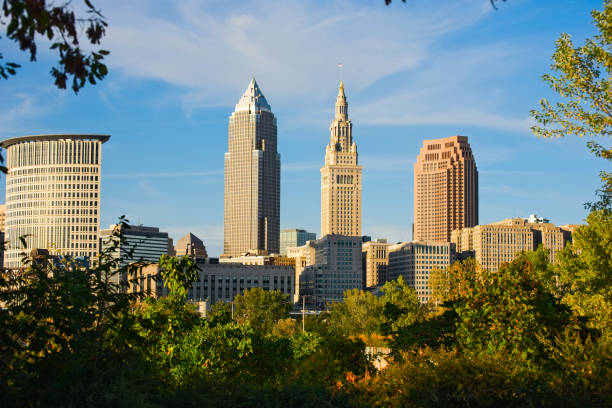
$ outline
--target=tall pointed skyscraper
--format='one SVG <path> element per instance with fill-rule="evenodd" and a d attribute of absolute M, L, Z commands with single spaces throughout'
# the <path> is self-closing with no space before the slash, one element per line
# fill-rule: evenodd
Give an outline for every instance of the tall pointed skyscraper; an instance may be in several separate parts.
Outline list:
<path fill-rule="evenodd" d="M 330 126 L 331 137 L 326 149 L 325 164 L 321 169 L 321 237 L 330 234 L 338 234 L 350 236 L 361 236 L 361 184 L 362 166 L 358 164 L 358 157 L 357 148 L 352 136 L 352 124 L 348 116 L 348 106 L 344 91 L 343 83 L 341 81 L 335 107 L 335 117 Z"/>
<path fill-rule="evenodd" d="M 280 217 L 280 155 L 277 151 L 277 126 L 276 119 L 270 107 L 256 82 L 253 78 L 238 103 L 229 119 L 228 136 L 228 151 L 225 155 L 224 172 L 224 256 L 237 256 L 249 251 L 260 254 L 279 252 Z"/>

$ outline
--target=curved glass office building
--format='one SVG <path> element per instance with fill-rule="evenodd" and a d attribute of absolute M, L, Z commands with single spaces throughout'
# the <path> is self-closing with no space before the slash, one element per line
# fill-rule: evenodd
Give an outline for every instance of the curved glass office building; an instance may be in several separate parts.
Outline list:
<path fill-rule="evenodd" d="M 6 181 L 6 239 L 8 243 L 3 266 L 12 268 L 21 266 L 22 253 L 28 253 L 35 248 L 49 249 L 51 255 L 63 255 L 94 260 L 99 251 L 98 234 L 100 207 L 101 145 L 111 137 L 107 135 L 55 134 L 53 135 L 39 135 L 11 138 L 0 142 L 0 146 L 6 149 L 6 163 L 8 170 Z M 25 237 L 26 247 L 21 246 L 20 237 Z"/>

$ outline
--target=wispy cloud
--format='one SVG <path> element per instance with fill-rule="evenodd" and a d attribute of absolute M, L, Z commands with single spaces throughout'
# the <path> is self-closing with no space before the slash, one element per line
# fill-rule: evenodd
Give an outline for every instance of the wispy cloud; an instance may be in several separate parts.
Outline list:
<path fill-rule="evenodd" d="M 3 137 L 8 137 L 36 133 L 31 127 L 31 123 L 34 118 L 47 114 L 61 107 L 61 100 L 58 100 L 56 104 L 50 104 L 42 102 L 41 99 L 47 99 L 49 95 L 44 95 L 43 97 L 32 94 L 18 93 L 11 95 L 2 95 L 6 98 L 3 102 L 9 106 L 8 109 L 0 110 L 0 121 Z"/>
<path fill-rule="evenodd" d="M 142 2 L 102 5 L 113 24 L 104 45 L 114 51 L 109 58 L 110 65 L 131 77 L 161 80 L 185 89 L 183 100 L 186 110 L 202 106 L 233 105 L 252 73 L 258 78 L 272 104 L 300 100 L 302 104 L 325 97 L 338 79 L 336 64 L 341 61 L 346 68 L 344 79 L 355 89 L 364 89 L 387 75 L 415 68 L 428 57 L 430 44 L 451 32 L 471 24 L 486 15 L 479 4 L 466 0 L 453 2 L 443 7 L 430 7 L 414 4 L 392 10 L 381 4 L 367 4 L 350 1 L 321 2 L 293 0 L 265 3 L 253 0 L 239 3 L 185 1 L 178 3 Z M 157 9 L 170 9 L 163 17 Z"/>

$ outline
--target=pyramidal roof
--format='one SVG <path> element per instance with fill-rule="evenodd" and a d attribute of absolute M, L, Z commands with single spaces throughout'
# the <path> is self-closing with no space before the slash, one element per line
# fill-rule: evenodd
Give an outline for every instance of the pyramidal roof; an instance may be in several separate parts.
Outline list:
<path fill-rule="evenodd" d="M 252 78 L 246 90 L 236 105 L 235 112 L 242 111 L 250 111 L 255 112 L 261 110 L 267 111 L 271 112 L 271 108 L 254 78 Z"/>
<path fill-rule="evenodd" d="M 177 246 L 180 245 L 185 245 L 189 243 L 193 244 L 199 247 L 204 247 L 203 241 L 201 240 L 196 236 L 190 232 L 186 235 L 177 241 Z"/>

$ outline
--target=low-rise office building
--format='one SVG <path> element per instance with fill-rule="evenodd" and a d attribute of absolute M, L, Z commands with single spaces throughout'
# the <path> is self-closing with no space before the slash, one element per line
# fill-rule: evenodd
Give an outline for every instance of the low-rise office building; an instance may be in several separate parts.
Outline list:
<path fill-rule="evenodd" d="M 266 290 L 277 290 L 293 299 L 294 291 L 293 277 L 294 273 L 294 267 L 270 265 L 253 265 L 209 263 L 206 259 L 197 259 L 198 276 L 189 290 L 187 300 L 191 302 L 198 302 L 205 301 L 209 306 L 219 301 L 232 302 L 235 296 L 248 289 L 259 288 Z M 168 289 L 164 286 L 160 269 L 158 264 L 152 264 L 138 269 L 130 279 L 129 293 L 141 293 L 147 296 L 168 296 Z"/>
<path fill-rule="evenodd" d="M 269 291 L 277 290 L 293 299 L 294 293 L 294 268 L 289 266 L 265 265 L 220 264 L 198 263 L 198 280 L 194 282 L 189 292 L 189 299 L 193 301 L 207 300 L 210 305 L 220 301 L 231 302 L 237 294 L 241 294 L 245 289 L 258 288 Z"/>
<path fill-rule="evenodd" d="M 518 253 L 522 251 L 533 251 L 541 244 L 550 251 L 549 259 L 552 263 L 556 262 L 558 252 L 564 249 L 567 242 L 571 241 L 571 230 L 561 228 L 547 222 L 548 220 L 531 215 L 529 219 L 513 218 L 485 225 L 480 225 L 470 228 L 465 228 L 453 231 L 451 235 L 451 242 L 456 244 L 457 252 L 462 258 L 473 257 L 485 269 L 496 272 L 502 264 L 513 261 Z"/>
<path fill-rule="evenodd" d="M 364 280 L 366 288 L 372 288 L 384 284 L 388 279 L 387 273 L 388 259 L 388 248 L 392 245 L 385 239 L 376 239 L 378 240 L 365 242 L 362 245 L 362 266 L 364 274 Z"/>
<path fill-rule="evenodd" d="M 310 245 L 311 241 L 307 241 L 305 245 L 294 247 L 287 247 L 287 258 L 294 260 L 295 276 L 295 289 L 294 302 L 299 302 L 300 284 L 300 277 L 306 267 L 315 263 L 316 255 L 316 251 L 315 247 Z"/>
<path fill-rule="evenodd" d="M 362 241 L 360 236 L 355 237 L 331 234 L 317 240 L 308 242 L 307 245 L 314 248 L 315 259 L 313 264 L 305 266 L 299 278 L 299 297 L 306 296 L 306 303 L 315 307 L 325 307 L 326 303 L 342 301 L 344 292 L 351 289 L 363 289 L 364 285 L 361 257 L 362 247 Z"/>
<path fill-rule="evenodd" d="M 103 252 L 108 250 L 112 250 L 111 256 L 120 260 L 120 267 L 125 267 L 126 265 L 138 262 L 145 263 L 157 263 L 161 255 L 167 254 L 169 238 L 167 232 L 160 232 L 158 227 L 154 227 L 127 225 L 123 227 L 120 225 L 112 225 L 107 229 L 100 231 L 100 246 Z M 116 229 L 122 235 L 121 241 L 118 236 L 113 234 Z"/>
<path fill-rule="evenodd" d="M 316 233 L 312 233 L 305 230 L 299 229 L 288 229 L 280 231 L 280 255 L 287 255 L 287 248 L 292 247 L 297 247 L 305 245 L 307 241 L 316 240 Z"/>
<path fill-rule="evenodd" d="M 416 290 L 418 298 L 423 304 L 429 301 L 431 294 L 428 283 L 431 271 L 434 267 L 444 269 L 451 265 L 456 259 L 455 245 L 448 242 L 420 241 L 398 243 L 388 247 L 388 274 L 389 280 L 395 280 L 401 275 L 408 286 L 412 287 Z"/>

